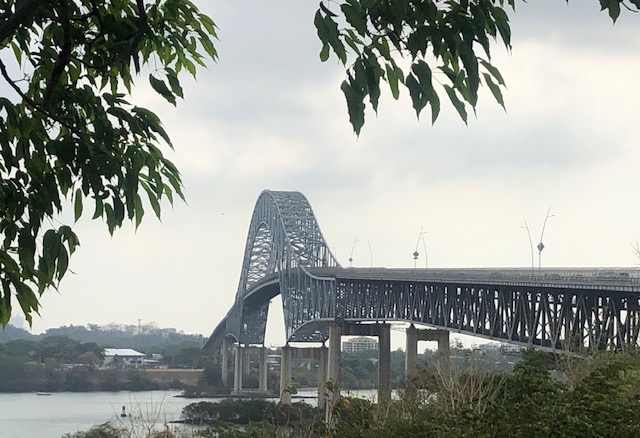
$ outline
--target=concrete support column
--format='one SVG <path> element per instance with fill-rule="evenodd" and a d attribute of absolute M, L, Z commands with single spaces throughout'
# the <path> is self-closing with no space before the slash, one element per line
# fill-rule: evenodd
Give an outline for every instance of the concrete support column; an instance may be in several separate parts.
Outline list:
<path fill-rule="evenodd" d="M 261 347 L 259 351 L 259 392 L 267 392 L 267 376 L 268 372 L 267 361 L 267 351 L 266 347 Z"/>
<path fill-rule="evenodd" d="M 292 347 L 286 345 L 282 347 L 282 352 L 280 372 L 281 372 L 280 379 L 280 399 L 281 403 L 287 404 L 291 404 L 291 398 L 290 387 L 292 383 Z"/>
<path fill-rule="evenodd" d="M 223 340 L 221 347 L 221 375 L 222 383 L 225 388 L 229 386 L 229 359 L 228 354 L 229 356 L 230 343 L 226 336 Z"/>
<path fill-rule="evenodd" d="M 242 367 L 244 348 L 239 344 L 238 344 L 235 351 L 234 376 L 234 392 L 242 392 L 242 379 L 243 365 Z"/>
<path fill-rule="evenodd" d="M 406 333 L 406 345 L 405 368 L 405 379 L 410 380 L 416 377 L 417 373 L 417 354 L 418 334 L 417 330 L 413 324 L 407 328 Z"/>
<path fill-rule="evenodd" d="M 327 393 L 325 400 L 325 423 L 330 430 L 335 425 L 335 420 L 333 417 L 333 409 L 340 396 L 340 390 L 339 386 L 341 363 L 341 339 L 343 327 L 336 323 L 329 324 L 329 339 L 327 371 L 327 380 L 332 382 L 333 386 L 332 390 L 325 389 Z"/>
<path fill-rule="evenodd" d="M 391 395 L 391 361 L 390 338 L 390 326 L 387 324 L 383 324 L 379 326 L 379 350 L 378 373 L 379 373 L 378 398 L 379 402 L 390 399 Z"/>
<path fill-rule="evenodd" d="M 318 396 L 317 400 L 319 409 L 325 407 L 327 391 L 326 385 L 327 379 L 327 365 L 328 351 L 327 347 L 323 346 L 319 348 L 317 356 L 318 360 Z"/>
<path fill-rule="evenodd" d="M 248 345 L 243 349 L 243 357 L 242 361 L 243 367 L 243 374 L 245 375 L 250 375 L 251 355 L 252 347 Z"/>
<path fill-rule="evenodd" d="M 329 327 L 329 337 L 328 360 L 328 380 L 332 381 L 336 387 L 333 393 L 332 399 L 337 399 L 340 394 L 339 387 L 341 363 L 341 346 L 342 326 L 333 322 Z"/>
<path fill-rule="evenodd" d="M 449 331 L 445 330 L 439 330 L 437 334 L 438 352 L 438 359 L 440 371 L 443 377 L 448 378 L 451 376 L 450 359 L 450 340 Z"/>

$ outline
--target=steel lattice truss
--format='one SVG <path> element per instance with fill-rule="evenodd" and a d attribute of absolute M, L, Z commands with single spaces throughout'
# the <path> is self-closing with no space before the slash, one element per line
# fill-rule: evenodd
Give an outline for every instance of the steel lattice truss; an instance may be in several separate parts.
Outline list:
<path fill-rule="evenodd" d="M 306 198 L 299 192 L 264 191 L 258 199 L 252 217 L 246 242 L 242 271 L 234 305 L 223 321 L 218 325 L 205 345 L 206 349 L 215 349 L 225 336 L 232 336 L 238 342 L 245 344 L 263 344 L 269 303 L 274 293 L 268 295 L 251 293 L 257 283 L 277 276 L 278 290 L 282 297 L 287 336 L 291 336 L 302 322 L 308 320 L 304 303 L 310 289 L 320 291 L 334 286 L 336 282 L 307 275 L 305 270 L 312 268 L 339 266 L 325 242 L 310 205 Z M 311 340 L 318 340 L 321 335 L 317 334 Z"/>
<path fill-rule="evenodd" d="M 223 321 L 219 323 L 204 347 L 211 351 L 218 347 L 227 335 L 242 344 L 263 344 L 270 298 L 280 294 L 282 298 L 287 341 L 326 341 L 328 323 L 335 322 L 408 321 L 503 341 L 556 349 L 579 346 L 592 350 L 637 347 L 640 335 L 640 270 L 623 268 L 530 270 L 514 268 L 494 269 L 428 269 L 341 268 L 327 247 L 307 199 L 301 193 L 264 191 L 256 203 L 247 238 L 241 276 L 234 305 Z"/>
<path fill-rule="evenodd" d="M 387 321 L 398 320 L 415 322 L 483 337 L 515 343 L 557 349 L 581 347 L 591 350 L 620 349 L 638 345 L 640 330 L 640 294 L 636 292 L 560 286 L 540 287 L 534 283 L 519 285 L 456 284 L 452 283 L 343 279 L 338 279 L 338 295 L 343 303 L 338 303 L 338 319 L 361 321 Z"/>

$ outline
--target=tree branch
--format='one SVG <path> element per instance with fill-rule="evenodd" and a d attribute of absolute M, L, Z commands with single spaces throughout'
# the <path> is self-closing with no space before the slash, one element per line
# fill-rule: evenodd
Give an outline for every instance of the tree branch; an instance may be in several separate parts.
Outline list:
<path fill-rule="evenodd" d="M 14 13 L 7 18 L 4 24 L 0 25 L 0 45 L 3 45 L 6 39 L 14 35 L 18 28 L 31 18 L 39 7 L 47 1 L 44 0 L 25 0 L 17 9 Z"/>
<path fill-rule="evenodd" d="M 137 73 L 140 71 L 140 67 L 138 58 L 136 53 L 138 49 L 138 46 L 147 29 L 148 25 L 148 19 L 145 8 L 144 4 L 144 0 L 136 0 L 136 3 L 139 10 L 139 24 L 137 32 L 131 42 L 130 55 L 134 63 L 135 68 Z"/>
<path fill-rule="evenodd" d="M 71 37 L 71 24 L 69 14 L 69 6 L 67 0 L 59 0 L 60 9 L 59 14 L 61 21 L 61 25 L 63 29 L 64 39 L 61 49 L 43 94 L 43 102 L 44 106 L 47 106 L 50 100 L 54 90 L 58 83 L 62 74 L 69 63 L 71 59 L 72 42 Z"/>

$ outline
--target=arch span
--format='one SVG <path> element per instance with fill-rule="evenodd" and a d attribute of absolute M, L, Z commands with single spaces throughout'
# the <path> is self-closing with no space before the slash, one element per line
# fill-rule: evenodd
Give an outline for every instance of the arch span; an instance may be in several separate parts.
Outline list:
<path fill-rule="evenodd" d="M 205 349 L 215 349 L 227 335 L 244 344 L 263 344 L 269 305 L 269 300 L 249 296 L 253 287 L 271 275 L 277 276 L 283 307 L 287 340 L 313 341 L 326 339 L 326 334 L 321 331 L 300 333 L 295 340 L 296 329 L 311 319 L 331 318 L 333 307 L 328 304 L 333 294 L 335 301 L 335 279 L 310 275 L 307 268 L 334 267 L 340 266 L 326 244 L 310 204 L 302 193 L 297 192 L 264 190 L 255 205 L 248 231 L 240 279 L 233 306 L 223 321 L 218 325 L 205 345 Z"/>

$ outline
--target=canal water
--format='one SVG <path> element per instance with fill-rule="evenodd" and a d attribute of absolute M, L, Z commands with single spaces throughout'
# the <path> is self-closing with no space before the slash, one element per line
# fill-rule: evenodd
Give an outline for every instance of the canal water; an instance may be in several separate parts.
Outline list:
<path fill-rule="evenodd" d="M 65 434 L 88 429 L 95 425 L 110 421 L 120 425 L 129 426 L 130 421 L 155 422 L 161 425 L 165 422 L 179 419 L 182 408 L 200 399 L 176 398 L 180 391 L 145 391 L 143 392 L 102 392 L 80 393 L 54 393 L 49 396 L 38 395 L 34 393 L 0 394 L 0 438 L 34 437 L 43 438 L 59 438 Z M 132 417 L 120 418 L 123 406 Z"/>
<path fill-rule="evenodd" d="M 161 429 L 165 423 L 175 420 L 179 420 L 182 409 L 188 404 L 204 400 L 214 402 L 222 399 L 191 399 L 176 397 L 181 391 L 156 391 L 124 392 L 55 393 L 48 396 L 38 395 L 34 393 L 0 394 L 0 438 L 19 438 L 23 437 L 46 438 L 59 438 L 68 433 L 87 430 L 95 425 L 110 421 L 117 425 L 136 430 L 154 424 Z M 304 401 L 310 404 L 316 404 L 312 391 L 300 391 L 294 401 Z M 351 394 L 368 398 L 373 397 L 374 391 L 355 391 Z M 120 417 L 123 405 L 130 416 L 125 418 Z"/>
<path fill-rule="evenodd" d="M 68 433 L 89 430 L 92 426 L 110 421 L 129 430 L 139 431 L 155 423 L 157 429 L 162 430 L 164 424 L 179 419 L 183 408 L 189 404 L 204 400 L 214 402 L 222 399 L 206 399 L 177 397 L 182 391 L 148 391 L 134 392 L 122 391 L 120 392 L 87 392 L 83 393 L 63 392 L 41 395 L 34 393 L 0 394 L 0 438 L 20 438 L 24 437 L 43 438 L 59 438 Z M 311 390 L 300 390 L 293 401 L 303 401 L 312 405 L 316 405 L 315 393 Z M 363 390 L 348 393 L 348 395 L 373 399 L 375 395 L 374 391 Z M 129 417 L 120 418 L 123 405 Z M 141 432 L 133 436 L 144 436 Z M 179 426 L 169 425 L 174 428 Z"/>

